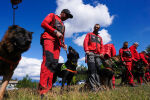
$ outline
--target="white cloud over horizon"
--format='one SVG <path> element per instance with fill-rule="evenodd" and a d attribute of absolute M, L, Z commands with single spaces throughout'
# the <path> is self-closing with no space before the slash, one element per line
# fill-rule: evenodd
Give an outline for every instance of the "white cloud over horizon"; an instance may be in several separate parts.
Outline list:
<path fill-rule="evenodd" d="M 40 75 L 41 67 L 42 59 L 30 58 L 26 57 L 22 57 L 22 58 L 17 67 L 15 70 L 13 77 L 14 78 L 21 79 L 27 75 L 32 79 L 35 80 L 39 80 L 40 79 Z M 59 58 L 59 63 L 63 63 L 64 61 L 64 59 L 61 55 Z"/>
<path fill-rule="evenodd" d="M 98 3 L 97 4 L 96 6 L 93 6 L 89 4 L 84 4 L 82 0 L 57 0 L 57 5 L 56 14 L 60 14 L 61 10 L 67 8 L 65 9 L 69 9 L 73 15 L 73 19 L 70 19 L 65 22 L 66 29 L 65 36 L 65 37 L 69 37 L 73 36 L 74 33 L 86 32 L 91 31 L 96 23 L 100 24 L 102 27 L 106 27 L 112 24 L 113 18 L 114 20 L 114 15 L 111 16 L 106 5 Z"/>

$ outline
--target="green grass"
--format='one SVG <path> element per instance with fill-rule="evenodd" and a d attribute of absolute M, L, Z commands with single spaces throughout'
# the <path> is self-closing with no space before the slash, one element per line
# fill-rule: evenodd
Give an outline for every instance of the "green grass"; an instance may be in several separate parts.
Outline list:
<path fill-rule="evenodd" d="M 106 90 L 100 91 L 96 93 L 90 92 L 79 92 L 79 89 L 84 86 L 82 85 L 77 86 L 72 86 L 70 92 L 66 92 L 66 91 L 61 94 L 60 91 L 60 87 L 57 87 L 53 88 L 52 92 L 49 92 L 44 100 L 150 100 L 150 83 L 146 85 L 139 85 L 138 87 L 120 86 L 116 86 L 116 89 L 112 90 Z M 22 89 L 10 91 L 7 92 L 7 97 L 4 98 L 4 100 L 40 100 L 40 97 L 36 89 L 29 89 L 25 88 L 27 89 Z"/>

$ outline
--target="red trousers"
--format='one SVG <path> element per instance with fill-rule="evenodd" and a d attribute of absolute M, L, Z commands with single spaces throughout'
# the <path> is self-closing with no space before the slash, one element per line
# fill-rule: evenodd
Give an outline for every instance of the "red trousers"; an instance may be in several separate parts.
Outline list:
<path fill-rule="evenodd" d="M 40 79 L 39 86 L 39 90 L 40 94 L 44 94 L 48 92 L 52 87 L 53 73 L 55 72 L 55 68 L 57 67 L 60 51 L 60 47 L 57 42 L 46 39 L 45 40 L 44 39 L 42 43 L 43 49 L 43 61 L 41 65 Z"/>
<path fill-rule="evenodd" d="M 113 75 L 112 80 L 113 88 L 115 88 L 115 75 Z"/>
<path fill-rule="evenodd" d="M 132 62 L 126 62 L 126 66 L 127 70 L 126 74 L 128 79 L 129 84 L 134 84 L 134 80 L 132 72 L 131 73 L 132 67 Z"/>

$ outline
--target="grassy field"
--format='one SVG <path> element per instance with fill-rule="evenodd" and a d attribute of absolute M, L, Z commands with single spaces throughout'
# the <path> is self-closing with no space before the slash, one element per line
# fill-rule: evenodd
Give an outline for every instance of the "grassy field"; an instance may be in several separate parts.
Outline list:
<path fill-rule="evenodd" d="M 100 91 L 96 93 L 90 92 L 80 92 L 79 89 L 84 86 L 83 85 L 73 86 L 72 85 L 71 90 L 70 92 L 66 92 L 66 91 L 61 94 L 60 91 L 60 87 L 54 87 L 52 92 L 49 92 L 44 100 L 150 100 L 150 83 L 146 85 L 139 85 L 138 87 L 120 86 L 116 86 L 116 89 L 112 90 L 106 90 Z M 25 88 L 27 89 L 22 89 L 10 91 L 7 91 L 6 95 L 4 99 L 5 100 L 40 100 L 40 97 L 36 89 L 29 89 Z"/>

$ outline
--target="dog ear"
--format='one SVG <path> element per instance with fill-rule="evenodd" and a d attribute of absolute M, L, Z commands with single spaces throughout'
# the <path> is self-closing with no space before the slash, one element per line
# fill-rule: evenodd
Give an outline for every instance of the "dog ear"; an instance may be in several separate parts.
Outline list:
<path fill-rule="evenodd" d="M 35 32 L 30 32 L 32 34 Z"/>
<path fill-rule="evenodd" d="M 12 31 L 18 27 L 17 25 L 11 25 L 13 26 L 9 26 L 8 30 Z"/>

